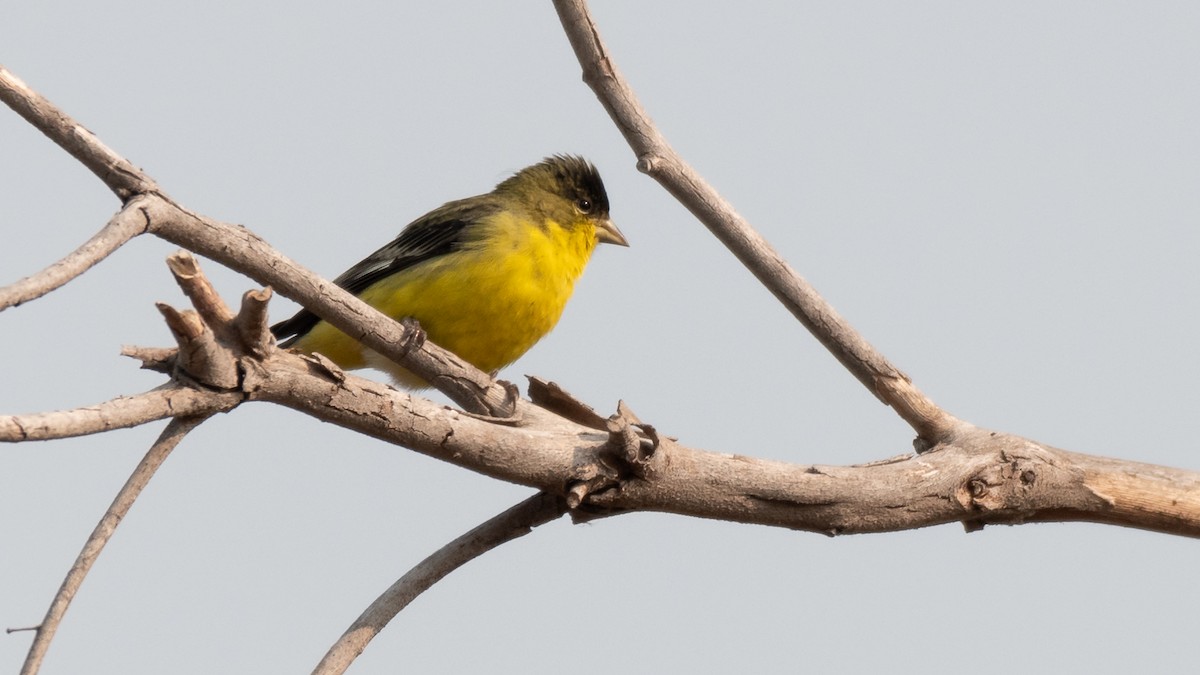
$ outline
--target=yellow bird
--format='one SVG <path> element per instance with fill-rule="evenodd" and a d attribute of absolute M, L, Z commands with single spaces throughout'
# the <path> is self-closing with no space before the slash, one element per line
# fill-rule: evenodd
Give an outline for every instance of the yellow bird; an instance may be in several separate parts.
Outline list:
<path fill-rule="evenodd" d="M 486 372 L 494 372 L 519 358 L 555 326 L 597 243 L 629 244 L 610 219 L 608 197 L 596 167 L 581 157 L 559 155 L 526 168 L 498 184 L 492 192 L 448 203 L 411 222 L 396 238 L 335 279 L 335 283 L 397 321 L 408 317 L 417 320 L 431 341 L 451 351 Z M 416 388 L 428 386 L 423 380 L 362 345 L 307 310 L 270 328 L 281 344 L 306 354 L 320 353 L 346 369 L 373 367 L 390 373 L 399 384 Z"/>

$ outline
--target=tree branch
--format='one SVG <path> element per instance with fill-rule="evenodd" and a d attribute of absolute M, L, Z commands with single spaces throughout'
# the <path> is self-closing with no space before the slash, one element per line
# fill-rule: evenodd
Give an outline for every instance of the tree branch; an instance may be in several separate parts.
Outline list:
<path fill-rule="evenodd" d="M 166 418 L 208 415 L 231 410 L 243 401 L 242 394 L 236 391 L 215 392 L 169 383 L 158 388 L 130 397 L 123 396 L 95 405 L 68 410 L 20 415 L 0 415 L 0 442 L 42 441 L 81 436 L 137 426 Z"/>
<path fill-rule="evenodd" d="M 510 386 L 495 382 L 492 378 L 452 353 L 430 342 L 418 342 L 411 329 L 383 314 L 329 281 L 325 280 L 279 252 L 246 228 L 213 220 L 191 212 L 158 195 L 150 195 L 131 202 L 130 208 L 136 204 L 146 216 L 152 233 L 236 270 L 302 304 L 366 346 L 419 375 L 467 410 L 496 417 L 508 417 L 517 414 L 520 404 Z"/>
<path fill-rule="evenodd" d="M 498 417 L 516 416 L 519 403 L 512 387 L 498 382 L 451 353 L 419 338 L 416 332 L 392 320 L 331 282 L 325 280 L 281 254 L 247 229 L 209 219 L 182 208 L 162 192 L 154 181 L 6 69 L 0 66 L 0 99 L 90 169 L 127 204 L 115 219 L 136 223 L 160 237 L 208 257 L 280 291 L 367 346 L 422 377 L 467 410 Z M 27 285 L 18 284 L 14 303 L 29 300 Z M 113 242 L 114 249 L 124 242 Z"/>
<path fill-rule="evenodd" d="M 314 675 L 339 675 L 344 672 L 375 636 L 402 610 L 418 596 L 453 571 L 482 554 L 512 540 L 528 534 L 532 529 L 556 519 L 567 511 L 564 499 L 541 492 L 531 497 L 474 528 L 435 552 L 405 574 L 376 599 L 352 624 L 327 652 L 313 672 Z"/>
<path fill-rule="evenodd" d="M 122 209 L 97 233 L 73 252 L 39 272 L 0 289 L 0 311 L 38 298 L 62 286 L 82 274 L 138 235 L 145 232 L 145 220 L 137 213 Z M 0 69 L 0 77 L 6 72 Z"/>
<path fill-rule="evenodd" d="M 1200 473 L 1067 452 L 1013 435 L 972 428 L 924 454 L 857 466 L 800 465 L 705 451 L 678 444 L 627 413 L 612 416 L 607 434 L 531 406 L 517 422 L 502 424 L 457 412 L 370 380 L 321 369 L 317 363 L 277 351 L 244 382 L 247 398 L 281 404 L 321 419 L 493 477 L 569 497 L 581 516 L 636 510 L 655 511 L 804 530 L 831 535 L 897 531 L 961 521 L 973 529 L 992 523 L 1087 521 L 1200 537 Z"/>
<path fill-rule="evenodd" d="M 836 534 L 893 531 L 958 521 L 976 527 L 991 523 L 1079 519 L 1200 537 L 1200 473 L 1072 454 L 1013 435 L 965 427 L 949 442 L 933 447 L 926 454 L 852 467 L 799 465 L 707 452 L 678 444 L 641 421 L 624 404 L 597 429 L 599 418 L 552 384 L 540 383 L 533 389 L 571 419 L 524 402 L 519 417 L 501 419 L 466 414 L 344 372 L 324 359 L 300 356 L 276 349 L 256 350 L 267 330 L 259 301 L 251 302 L 234 316 L 215 295 L 190 255 L 177 253 L 170 266 L 198 309 L 190 320 L 173 308 L 166 316 L 184 327 L 173 329 L 179 342 L 178 377 L 209 387 L 235 387 L 246 400 L 272 402 L 484 474 L 564 497 L 580 517 L 632 510 L 650 510 Z M 251 325 L 264 335 L 252 336 Z"/>
<path fill-rule="evenodd" d="M 569 508 L 578 519 L 633 510 L 650 510 L 835 534 L 894 531 L 958 521 L 974 529 L 990 523 L 1090 521 L 1200 537 L 1200 477 L 1198 473 L 1070 453 L 1012 435 L 980 430 L 945 413 L 870 345 L 673 151 L 648 117 L 610 59 L 582 0 L 555 2 L 586 78 L 638 156 L 638 165 L 689 208 L 873 394 L 892 407 L 917 431 L 924 453 L 856 467 L 799 465 L 703 451 L 664 438 L 622 406 L 608 419 L 600 417 L 549 384 L 543 394 L 564 417 L 514 397 L 513 392 L 433 344 L 415 344 L 410 331 L 282 255 L 248 230 L 194 214 L 172 201 L 147 176 L 1 67 L 0 98 L 96 173 L 127 205 L 100 233 L 57 266 L 5 289 L 10 306 L 39 296 L 76 276 L 140 231 L 148 231 L 222 263 L 297 300 L 366 345 L 429 380 L 469 410 L 490 416 L 465 414 L 346 373 L 320 357 L 308 358 L 275 350 L 264 320 L 269 291 L 250 291 L 236 314 L 223 305 L 189 256 L 175 257 L 170 266 L 196 310 L 160 307 L 179 344 L 179 350 L 140 350 L 153 367 L 170 371 L 177 382 L 139 396 L 68 412 L 0 417 L 0 441 L 38 440 L 86 434 L 176 416 L 93 533 L 39 630 L 27 667 L 36 670 L 61 616 L 85 572 L 156 466 L 203 414 L 231 409 L 244 400 L 273 402 L 487 475 L 540 489 L 540 506 L 527 502 L 460 538 L 403 577 L 352 625 L 317 668 L 343 668 L 410 599 L 466 560 Z M 102 239 L 111 226 L 116 240 Z"/>
<path fill-rule="evenodd" d="M 77 159 L 100 179 L 124 202 L 139 194 L 158 192 L 158 185 L 142 171 L 102 143 L 94 134 L 52 104 L 49 100 L 30 88 L 10 71 L 0 65 L 0 99 L 49 138 Z"/>
<path fill-rule="evenodd" d="M 346 374 L 321 359 L 302 359 L 266 348 L 262 307 L 248 311 L 227 332 L 220 317 L 167 312 L 180 340 L 184 365 L 235 369 L 235 377 L 213 380 L 208 386 L 238 386 L 245 398 L 276 402 L 490 475 L 565 496 L 582 510 L 646 509 L 836 533 L 889 531 L 954 521 L 977 523 L 1040 520 L 1091 520 L 1193 535 L 1197 534 L 1196 504 L 1189 497 L 1197 474 L 1074 455 L 1007 434 L 991 434 L 949 417 L 915 389 L 778 259 L 715 193 L 681 164 L 653 129 L 607 58 L 582 3 L 558 2 L 559 11 L 595 87 L 619 97 L 605 99 L 630 139 L 648 138 L 642 163 L 745 257 L 858 375 L 914 425 L 937 454 L 861 467 L 799 466 L 703 452 L 675 444 L 624 413 L 610 418 L 607 433 L 579 425 L 522 401 L 446 352 L 427 345 L 409 348 L 410 332 L 334 286 L 306 272 L 247 230 L 192 214 L 156 191 L 131 198 L 126 208 L 141 210 L 151 232 L 204 254 L 298 298 L 350 334 L 469 402 L 480 392 L 496 407 L 515 411 L 502 426 L 489 419 L 468 416 Z M 105 176 L 134 176 L 126 186 L 154 187 L 99 142 L 77 142 L 76 125 L 5 72 L 0 88 L 38 115 L 52 117 L 39 127 L 91 166 L 123 166 Z M 42 416 L 0 418 L 0 428 L 9 440 L 58 437 L 134 424 L 161 414 L 185 414 L 161 400 L 151 413 L 121 413 L 114 422 L 107 411 L 125 408 L 119 401 L 67 415 L 85 420 L 65 435 L 49 430 L 60 421 Z M 1167 487 L 1122 474 L 1155 471 Z M 204 346 L 206 320 L 214 340 Z M 233 348 L 228 360 L 218 354 Z"/>
<path fill-rule="evenodd" d="M 894 366 L 871 345 L 738 214 L 732 206 L 676 153 L 649 117 L 605 47 L 584 0 L 555 0 L 554 4 L 568 38 L 583 69 L 583 80 L 590 86 L 638 158 L 637 168 L 654 178 L 714 234 L 797 319 L 875 396 L 891 407 L 919 434 L 920 449 L 948 440 L 966 424 L 942 410 L 915 387 L 908 376 Z"/>
<path fill-rule="evenodd" d="M 33 675 L 37 673 L 59 625 L 90 569 L 144 488 L 157 470 L 185 435 L 212 415 L 173 418 L 125 483 L 89 537 L 61 585 L 36 633 L 21 671 L 21 675 Z"/>

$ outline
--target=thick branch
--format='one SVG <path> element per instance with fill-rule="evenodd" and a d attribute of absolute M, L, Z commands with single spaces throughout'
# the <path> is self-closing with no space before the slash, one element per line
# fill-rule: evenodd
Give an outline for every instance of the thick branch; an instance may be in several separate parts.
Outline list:
<path fill-rule="evenodd" d="M 1200 482 L 1196 478 L 1196 474 L 1175 469 L 1108 458 L 1062 452 L 1084 471 L 1083 484 L 1112 505 L 1113 519 L 1083 519 L 1087 520 L 1188 536 L 1196 536 L 1196 525 L 1200 517 Z M 1046 513 L 1046 517 L 1057 520 L 1054 513 Z"/>
<path fill-rule="evenodd" d="M 650 510 L 834 534 L 897 531 L 953 522 L 972 525 L 1034 521 L 1087 521 L 1200 537 L 1200 473 L 1070 453 L 1015 436 L 972 429 L 924 454 L 860 466 L 800 465 L 692 449 L 655 434 L 656 447 L 632 465 L 630 452 L 615 446 L 612 436 L 533 408 L 516 425 L 499 425 L 451 410 L 372 381 L 347 375 L 334 379 L 291 354 L 278 353 L 246 383 L 250 399 L 279 403 L 322 419 L 497 478 L 566 496 L 581 484 L 589 485 L 582 511 Z"/>
<path fill-rule="evenodd" d="M 232 316 L 188 254 L 177 254 L 171 267 L 199 311 L 166 313 L 179 342 L 178 369 L 204 386 L 238 386 L 244 399 L 276 402 L 322 419 L 497 478 L 562 496 L 579 514 L 650 510 L 838 534 L 900 530 L 957 521 L 972 525 L 1040 520 L 1083 520 L 1200 536 L 1200 474 L 1072 454 L 1018 437 L 962 426 L 953 438 L 922 455 L 855 467 L 804 466 L 707 452 L 682 446 L 662 436 L 623 405 L 597 430 L 598 418 L 552 384 L 541 383 L 533 390 L 584 424 L 526 403 L 521 416 L 503 420 L 466 414 L 341 371 L 327 362 L 274 349 L 257 350 L 265 330 L 263 298 L 250 295 L 241 313 Z"/>
<path fill-rule="evenodd" d="M 928 446 L 946 440 L 962 423 L 942 410 L 915 387 L 909 378 L 876 350 L 777 253 L 729 204 L 674 151 L 640 104 L 630 85 L 625 81 L 605 47 L 584 0 L 554 0 L 558 15 L 583 70 L 584 81 L 591 87 L 638 158 L 638 169 L 650 175 L 696 216 L 841 363 L 880 400 L 894 408 Z"/>
<path fill-rule="evenodd" d="M 224 263 L 301 300 L 333 324 L 426 378 L 474 409 L 519 411 L 504 426 L 444 409 L 375 383 L 351 377 L 325 363 L 272 352 L 267 336 L 249 334 L 263 331 L 262 306 L 247 310 L 255 317 L 234 327 L 240 349 L 227 360 L 216 355 L 230 340 L 219 339 L 200 351 L 201 361 L 239 374 L 216 384 L 243 388 L 218 395 L 175 388 L 72 412 L 0 418 L 0 438 L 11 440 L 47 439 L 129 426 L 160 417 L 197 414 L 247 398 L 273 401 L 496 477 L 570 497 L 583 508 L 650 509 L 827 532 L 866 532 L 896 530 L 959 520 L 974 523 L 1026 520 L 1087 520 L 1197 535 L 1196 474 L 1110 460 L 1091 461 L 1011 436 L 982 432 L 943 413 L 857 335 L 706 185 L 683 165 L 655 131 L 605 54 L 583 4 L 559 1 L 558 8 L 591 82 L 640 154 L 641 163 L 699 214 L 864 382 L 909 420 L 925 441 L 940 440 L 931 456 L 856 468 L 794 466 L 693 450 L 656 437 L 647 426 L 625 420 L 600 433 L 511 398 L 511 393 L 448 353 L 427 344 L 408 349 L 410 332 L 331 284 L 303 270 L 248 231 L 190 213 L 157 192 L 152 182 L 9 74 L 0 70 L 3 98 L 123 193 L 145 191 L 127 204 L 145 216 L 149 231 Z M 205 338 L 185 313 L 174 322 L 183 343 Z M 1138 473 L 1150 471 L 1163 486 Z"/>
<path fill-rule="evenodd" d="M 995 523 L 1082 521 L 1124 526 L 1195 537 L 1200 536 L 1200 473 L 1066 452 L 1018 437 L 979 430 L 951 445 L 938 447 L 923 455 L 863 466 L 800 466 L 668 446 L 671 469 L 653 481 L 625 483 L 620 492 L 595 496 L 591 503 L 624 508 L 657 510 L 835 534 L 896 531 L 958 521 L 973 529 Z"/>
<path fill-rule="evenodd" d="M 394 583 L 367 608 L 328 651 L 314 671 L 314 675 L 336 675 L 344 672 L 375 636 L 402 610 L 418 596 L 451 572 L 484 553 L 530 532 L 536 527 L 556 519 L 567 511 L 563 498 L 543 493 L 538 493 L 467 532 L 425 559 Z"/>

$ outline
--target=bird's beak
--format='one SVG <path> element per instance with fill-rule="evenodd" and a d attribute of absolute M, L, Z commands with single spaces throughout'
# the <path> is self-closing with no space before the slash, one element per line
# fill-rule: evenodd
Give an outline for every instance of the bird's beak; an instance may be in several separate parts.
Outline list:
<path fill-rule="evenodd" d="M 629 247 L 628 241 L 614 223 L 610 219 L 606 218 L 597 223 L 597 238 L 599 242 L 619 245 Z"/>

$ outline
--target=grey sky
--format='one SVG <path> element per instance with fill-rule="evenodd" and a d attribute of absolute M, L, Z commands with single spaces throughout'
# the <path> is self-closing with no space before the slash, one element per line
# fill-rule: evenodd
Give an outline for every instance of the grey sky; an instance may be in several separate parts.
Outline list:
<path fill-rule="evenodd" d="M 845 316 L 938 402 L 963 419 L 1079 451 L 1197 469 L 1200 217 L 1200 5 L 1193 3 L 667 3 L 599 2 L 594 10 L 609 47 L 667 137 Z M 689 445 L 798 462 L 855 463 L 907 452 L 912 433 L 853 379 L 678 205 L 645 176 L 586 86 L 549 3 L 278 3 L 42 2 L 6 6 L 0 28 L 0 61 L 199 212 L 247 225 L 289 255 L 331 278 L 442 201 L 485 191 L 509 173 L 556 151 L 585 154 L 599 166 L 629 248 L 599 250 L 556 331 L 504 374 L 522 385 L 524 372 L 551 378 L 604 412 L 623 398 L 640 417 Z M 889 535 L 839 538 L 641 513 L 578 527 L 556 522 L 467 566 L 419 599 L 370 645 L 352 672 L 889 672 L 911 673 L 966 667 L 975 672 L 1177 672 L 1194 667 L 1200 550 L 1194 541 L 1089 524 L 997 527 L 966 536 L 957 525 Z M 175 452 L 121 528 L 79 594 L 44 666 L 48 673 L 304 673 L 374 596 L 427 553 L 530 493 L 267 405 L 250 405 L 205 425 Z M 79 406 L 155 387 L 162 379 L 117 356 L 120 344 L 169 345 L 153 301 L 183 302 L 162 261 L 174 247 L 148 238 L 134 242 L 69 287 L 0 317 L 0 413 Z M 2 448 L 0 463 L 0 625 L 35 625 L 90 529 L 160 429 L 157 425 L 100 437 Z M 0 111 L 0 285 L 35 271 L 90 237 L 119 205 L 81 166 L 6 109 Z M 27 633 L 0 637 L 0 670 L 15 673 L 30 639 Z M 230 300 L 253 284 L 210 263 L 205 268 Z M 278 299 L 272 316 L 286 317 L 295 305 Z"/>

